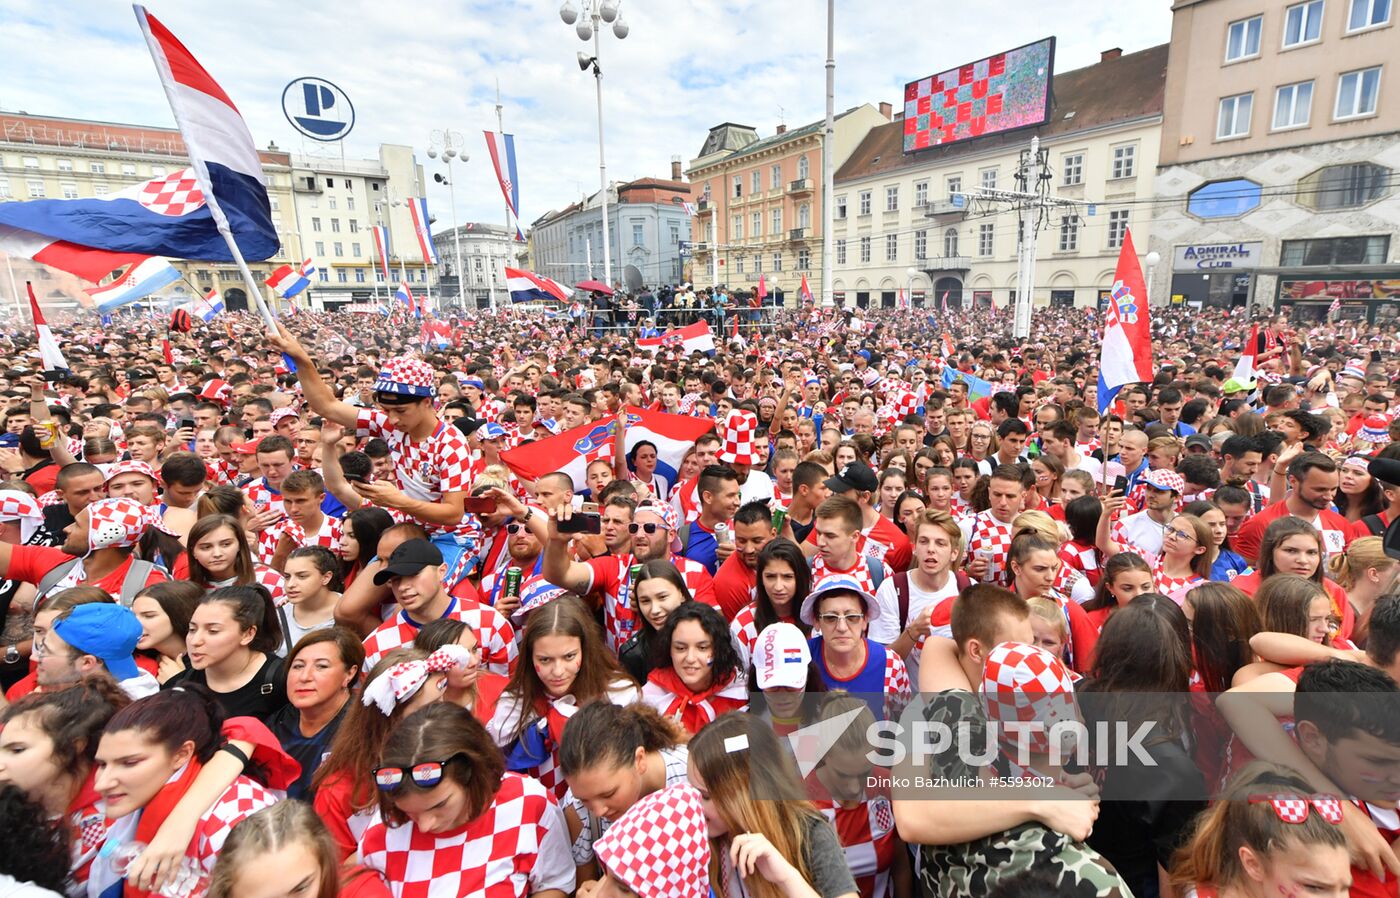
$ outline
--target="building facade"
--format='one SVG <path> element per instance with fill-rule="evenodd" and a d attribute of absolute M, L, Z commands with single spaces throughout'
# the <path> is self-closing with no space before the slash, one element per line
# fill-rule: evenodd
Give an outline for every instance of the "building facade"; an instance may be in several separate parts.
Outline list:
<path fill-rule="evenodd" d="M 1150 226 L 1148 210 L 1160 139 L 1167 47 L 1163 45 L 1127 55 L 1110 49 L 1097 64 L 1054 76 L 1049 119 L 1042 125 L 904 154 L 902 116 L 873 129 L 839 169 L 835 179 L 833 293 L 847 307 L 894 307 L 905 290 L 911 305 L 966 304 L 1012 304 L 1018 289 L 1019 213 L 1008 205 L 979 198 L 979 190 L 1020 190 L 1014 180 L 1023 151 L 1037 135 L 1048 164 L 1050 194 L 1074 204 L 1049 210 L 1036 236 L 1037 267 L 1032 304 L 1039 306 L 1093 306 L 1110 287 L 1125 232 L 1130 229 L 1141 252 Z"/>
<path fill-rule="evenodd" d="M 1341 318 L 1359 320 L 1394 319 L 1400 297 L 1400 252 L 1395 239 L 1400 207 L 1394 183 L 1400 164 L 1400 106 L 1394 61 L 1400 57 L 1400 37 L 1391 0 L 1322 0 L 1260 5 L 1241 0 L 1178 0 L 1173 9 L 1173 26 L 1152 246 L 1172 267 L 1171 277 L 1158 279 L 1155 299 L 1226 307 L 1252 305 L 1277 308 L 1314 321 L 1326 315 L 1334 299 L 1341 303 Z"/>
<path fill-rule="evenodd" d="M 189 165 L 180 133 L 173 129 L 0 112 L 0 202 L 48 198 L 83 198 L 110 195 L 149 179 L 173 173 Z M 280 264 L 303 260 L 303 248 L 297 230 L 290 157 L 273 145 L 259 153 L 267 179 L 272 220 L 282 242 L 277 256 L 249 265 L 260 284 Z M 173 304 L 183 303 L 217 288 L 230 309 L 247 309 L 248 301 L 242 278 L 234 264 L 171 260 L 185 278 L 160 292 Z M 68 274 L 25 259 L 12 259 L 16 284 L 31 280 L 41 301 L 56 308 L 77 308 L 91 284 Z M 9 294 L 9 280 L 0 280 L 0 294 Z"/>
<path fill-rule="evenodd" d="M 698 156 L 689 163 L 687 174 L 697 196 L 692 276 L 697 288 L 722 284 L 734 289 L 751 289 L 763 276 L 767 290 L 796 300 L 803 275 L 815 297 L 821 297 L 824 121 L 791 130 L 780 125 L 773 136 L 760 139 L 753 127 L 724 122 L 711 129 Z M 878 109 L 868 103 L 841 113 L 834 121 L 833 167 L 839 168 L 872 129 L 888 124 L 893 110 L 883 102 Z"/>
<path fill-rule="evenodd" d="M 439 253 L 438 282 L 433 294 L 441 309 L 456 307 L 468 309 L 488 308 L 510 302 L 505 287 L 505 267 L 516 267 L 515 255 L 524 244 L 514 241 L 515 230 L 502 224 L 468 223 L 456 229 L 435 234 L 435 245 Z M 464 273 L 459 285 L 457 274 L 458 270 Z"/>
<path fill-rule="evenodd" d="M 608 192 L 609 238 L 614 286 L 628 286 L 627 271 L 635 268 L 632 279 L 650 287 L 679 283 L 682 277 L 682 249 L 691 239 L 691 220 L 685 205 L 691 202 L 691 185 L 681 179 L 679 158 L 672 161 L 671 179 L 644 178 L 610 185 Z M 535 272 L 570 285 L 585 279 L 604 279 L 603 237 L 600 193 L 596 193 L 557 212 L 546 213 L 532 225 L 531 248 Z"/>

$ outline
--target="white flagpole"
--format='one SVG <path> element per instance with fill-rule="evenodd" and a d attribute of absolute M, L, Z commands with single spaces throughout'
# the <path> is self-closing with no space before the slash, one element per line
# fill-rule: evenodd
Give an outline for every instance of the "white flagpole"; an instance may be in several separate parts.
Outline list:
<path fill-rule="evenodd" d="M 17 326 L 22 325 L 24 316 L 24 304 L 19 294 L 10 256 L 6 254 L 6 265 L 8 272 L 13 294 L 15 298 L 17 319 Z"/>

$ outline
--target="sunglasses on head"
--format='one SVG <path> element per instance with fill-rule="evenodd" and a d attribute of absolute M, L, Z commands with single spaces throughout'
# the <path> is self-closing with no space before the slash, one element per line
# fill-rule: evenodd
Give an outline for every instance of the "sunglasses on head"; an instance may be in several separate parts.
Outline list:
<path fill-rule="evenodd" d="M 427 789 L 435 787 L 443 780 L 445 767 L 452 761 L 465 755 L 459 752 L 443 760 L 423 762 L 407 768 L 398 766 L 383 766 L 375 768 L 373 772 L 376 784 L 380 791 L 391 792 L 398 790 L 407 779 L 420 788 Z"/>

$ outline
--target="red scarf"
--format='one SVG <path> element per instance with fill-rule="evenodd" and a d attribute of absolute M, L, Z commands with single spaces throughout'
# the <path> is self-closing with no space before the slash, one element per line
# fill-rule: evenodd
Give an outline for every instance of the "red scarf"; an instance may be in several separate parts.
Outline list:
<path fill-rule="evenodd" d="M 143 808 L 136 828 L 135 841 L 147 844 L 151 842 L 166 819 L 195 780 L 203 765 L 196 760 L 191 760 L 177 779 L 164 785 L 152 800 Z M 137 887 L 131 879 L 126 879 L 124 887 L 124 898 L 159 898 L 159 893 L 143 891 Z"/>
<path fill-rule="evenodd" d="M 652 670 L 649 675 L 647 686 L 654 690 L 661 690 L 671 696 L 670 704 L 662 711 L 663 716 L 679 720 L 686 731 L 693 734 L 721 715 L 730 711 L 741 710 L 747 705 L 748 695 L 734 676 L 722 683 L 713 684 L 702 692 L 692 692 L 683 682 L 673 668 L 669 666 Z"/>
<path fill-rule="evenodd" d="M 546 719 L 549 738 L 549 748 L 552 753 L 562 742 L 562 736 L 565 725 L 569 718 L 559 711 L 547 697 L 539 697 L 535 699 L 533 708 L 538 719 Z"/>

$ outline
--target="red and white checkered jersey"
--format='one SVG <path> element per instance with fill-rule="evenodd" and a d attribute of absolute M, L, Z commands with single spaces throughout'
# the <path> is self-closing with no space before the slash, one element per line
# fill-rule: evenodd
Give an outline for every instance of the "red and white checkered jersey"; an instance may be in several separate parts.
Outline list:
<path fill-rule="evenodd" d="M 1082 454 L 1087 456 L 1103 447 L 1101 441 L 1097 436 L 1086 442 L 1075 441 L 1075 449 Z"/>
<path fill-rule="evenodd" d="M 482 665 L 490 672 L 509 677 L 515 662 L 517 651 L 514 630 L 510 623 L 492 607 L 472 600 L 453 598 L 441 618 L 463 621 L 477 636 L 481 649 Z M 366 653 L 365 670 L 371 670 L 384 654 L 392 650 L 412 643 L 422 625 L 414 621 L 404 611 L 400 611 L 375 629 L 364 641 Z"/>
<path fill-rule="evenodd" d="M 342 523 L 340 519 L 327 515 L 322 515 L 322 521 L 319 530 L 314 534 L 308 536 L 302 527 L 289 518 L 270 529 L 276 530 L 279 538 L 283 534 L 287 535 L 296 547 L 317 546 L 328 549 L 339 557 Z"/>
<path fill-rule="evenodd" d="M 206 468 L 212 475 L 211 479 L 217 484 L 235 484 L 240 474 L 237 464 L 236 465 L 215 456 L 205 460 Z"/>
<path fill-rule="evenodd" d="M 891 801 L 887 795 L 875 795 L 852 807 L 845 807 L 828 798 L 813 799 L 817 809 L 832 823 L 844 852 L 846 862 L 855 880 L 861 898 L 892 898 L 893 894 L 890 872 L 901 847 L 897 838 Z"/>
<path fill-rule="evenodd" d="M 381 437 L 389 444 L 399 488 L 410 497 L 421 501 L 439 502 L 444 494 L 469 491 L 473 470 L 473 463 L 466 439 L 455 426 L 441 422 L 435 432 L 426 439 L 414 443 L 404 432 L 396 430 L 383 411 L 365 408 L 358 411 L 356 434 L 359 438 Z M 463 531 L 463 527 L 445 527 L 420 521 L 430 533 Z"/>
<path fill-rule="evenodd" d="M 592 570 L 592 578 L 584 593 L 602 592 L 603 598 L 605 635 L 610 649 L 616 651 L 636 632 L 639 622 L 632 607 L 629 572 L 632 565 L 639 562 L 631 553 L 623 555 L 611 555 L 594 558 L 584 563 Z M 695 600 L 718 608 L 710 573 L 701 563 L 673 554 L 669 560 L 677 568 L 692 596 Z"/>
<path fill-rule="evenodd" d="M 1101 552 L 1095 545 L 1081 543 L 1074 540 L 1063 544 L 1059 553 L 1063 568 L 1071 568 L 1084 574 L 1091 586 L 1097 587 L 1101 574 L 1101 567 L 1100 560 Z"/>
<path fill-rule="evenodd" d="M 838 569 L 830 566 L 820 554 L 815 554 L 810 560 L 813 588 L 824 578 L 835 576 L 848 576 L 857 580 L 868 593 L 874 595 L 880 583 L 892 576 L 891 568 L 877 557 L 862 554 L 858 555 L 856 563 L 850 569 Z M 883 576 L 878 578 L 871 571 L 883 569 Z"/>
<path fill-rule="evenodd" d="M 1012 524 L 999 521 L 989 509 L 978 513 L 970 518 L 964 528 L 964 535 L 967 545 L 967 558 L 971 560 L 984 554 L 989 556 L 988 569 L 981 582 L 1002 583 L 1006 578 L 1009 563 L 1008 559 L 1012 536 Z"/>
<path fill-rule="evenodd" d="M 268 509 L 283 512 L 284 508 L 281 493 L 272 489 L 263 477 L 258 477 L 244 486 L 242 490 L 247 498 L 256 506 L 260 506 L 259 510 L 263 510 L 263 505 Z"/>
<path fill-rule="evenodd" d="M 280 792 L 269 790 L 247 777 L 239 776 L 224 792 L 211 808 L 201 817 L 191 844 L 194 851 L 194 857 L 206 873 L 211 872 L 218 855 L 234 826 L 252 814 L 285 798 Z"/>
<path fill-rule="evenodd" d="M 756 605 L 751 602 L 740 610 L 730 624 L 731 639 L 740 657 L 745 668 L 750 662 L 753 647 L 756 643 L 759 635 L 756 624 Z"/>
<path fill-rule="evenodd" d="M 558 804 L 537 780 L 508 771 L 501 776 L 501 784 L 487 810 L 461 828 L 440 835 L 419 831 L 411 822 L 393 827 L 378 819 L 366 831 L 359 845 L 362 864 L 383 874 L 395 898 L 521 898 L 552 889 L 572 894 L 576 882 L 566 823 Z"/>
<path fill-rule="evenodd" d="M 279 606 L 286 603 L 285 588 L 285 577 L 279 572 L 265 564 L 254 563 L 254 581 L 268 590 L 275 605 Z"/>

